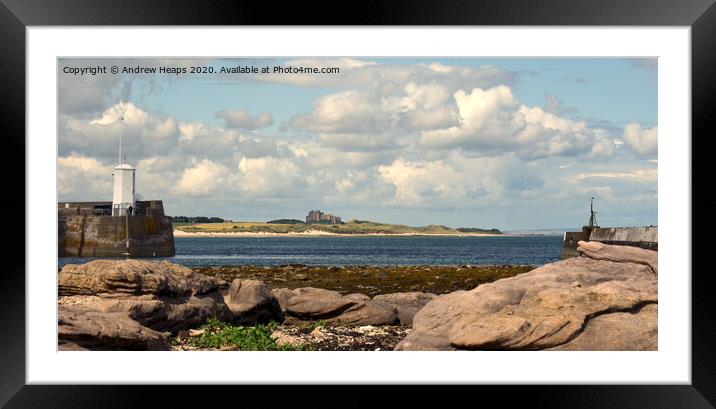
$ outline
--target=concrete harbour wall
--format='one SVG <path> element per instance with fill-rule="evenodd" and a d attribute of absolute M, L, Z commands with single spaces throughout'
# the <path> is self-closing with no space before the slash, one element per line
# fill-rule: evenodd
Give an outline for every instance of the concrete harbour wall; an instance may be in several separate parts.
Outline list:
<path fill-rule="evenodd" d="M 128 251 L 130 256 L 141 257 L 169 257 L 175 255 L 173 228 L 169 216 L 149 215 L 124 217 L 102 216 L 97 216 L 89 214 L 71 215 L 58 217 L 58 253 L 60 257 L 113 257 L 121 256 Z M 130 243 L 127 247 L 127 238 Z"/>
<path fill-rule="evenodd" d="M 628 243 L 638 243 L 639 247 L 657 250 L 658 246 L 658 228 L 655 226 L 647 226 L 643 227 L 593 228 L 588 240 L 602 242 L 606 244 L 627 245 L 631 245 Z"/>
<path fill-rule="evenodd" d="M 629 227 L 621 227 L 605 228 L 597 227 L 590 229 L 585 226 L 581 232 L 565 232 L 563 243 L 562 259 L 579 256 L 577 249 L 577 242 L 581 240 L 601 242 L 605 244 L 633 246 L 651 250 L 658 251 L 658 226 Z"/>

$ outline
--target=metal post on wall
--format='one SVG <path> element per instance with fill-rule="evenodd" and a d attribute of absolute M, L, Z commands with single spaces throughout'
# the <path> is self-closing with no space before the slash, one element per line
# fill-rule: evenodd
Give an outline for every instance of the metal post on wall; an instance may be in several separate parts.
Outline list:
<path fill-rule="evenodd" d="M 126 250 L 124 254 L 125 256 L 129 257 L 130 255 L 129 234 L 129 221 L 128 223 L 129 217 L 129 213 L 127 210 L 125 213 L 125 231 L 126 239 L 125 237 Z"/>

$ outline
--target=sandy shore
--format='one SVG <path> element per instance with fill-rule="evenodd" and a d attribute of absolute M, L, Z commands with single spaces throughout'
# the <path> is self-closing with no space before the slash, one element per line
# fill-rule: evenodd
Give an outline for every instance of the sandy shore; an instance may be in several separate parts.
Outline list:
<path fill-rule="evenodd" d="M 334 236 L 338 234 L 317 230 L 313 230 L 304 232 L 275 233 L 267 232 L 187 232 L 175 229 L 173 233 L 175 237 L 251 237 L 296 236 Z"/>
<path fill-rule="evenodd" d="M 410 233 L 396 233 L 392 234 L 380 233 L 345 234 L 328 232 L 317 230 L 311 230 L 304 232 L 274 233 L 270 232 L 187 232 L 175 229 L 173 232 L 175 237 L 297 237 L 328 236 L 354 237 L 357 236 L 442 236 L 465 237 L 470 237 L 477 236 L 481 237 L 510 236 L 519 236 L 511 234 L 489 234 L 475 233 L 453 234 Z"/>

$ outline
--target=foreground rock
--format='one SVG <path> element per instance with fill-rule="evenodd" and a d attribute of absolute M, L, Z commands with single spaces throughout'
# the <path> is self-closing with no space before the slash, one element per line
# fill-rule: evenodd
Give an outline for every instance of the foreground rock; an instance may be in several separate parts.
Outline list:
<path fill-rule="evenodd" d="M 390 325 L 399 323 L 397 311 L 394 307 L 375 302 L 365 295 L 359 294 L 354 294 L 343 296 L 339 292 L 308 287 L 291 290 L 281 289 L 273 292 L 285 310 L 286 315 L 302 320 L 323 320 L 327 322 L 357 325 Z"/>
<path fill-rule="evenodd" d="M 72 295 L 88 295 L 104 293 L 136 295 L 147 294 L 175 297 L 208 293 L 219 288 L 221 282 L 215 278 L 196 273 L 184 266 L 167 262 L 155 262 L 136 260 L 96 260 L 80 265 L 69 264 L 61 269 L 58 279 L 59 295 L 63 296 Z"/>
<path fill-rule="evenodd" d="M 597 260 L 604 260 L 618 262 L 627 262 L 644 264 L 650 267 L 654 273 L 658 276 L 658 252 L 654 251 L 649 251 L 634 247 L 606 245 L 599 242 L 594 242 L 578 241 L 579 252 L 590 258 Z"/>
<path fill-rule="evenodd" d="M 582 333 L 570 342 L 550 349 L 555 350 L 578 350 L 582 351 L 601 350 L 649 350 L 653 351 L 658 349 L 657 338 L 657 304 L 648 304 L 636 313 L 613 313 L 599 316 L 592 319 Z"/>
<path fill-rule="evenodd" d="M 265 288 L 254 291 L 259 287 L 252 283 L 242 286 L 238 283 L 229 295 L 230 302 L 228 307 L 220 288 L 225 284 L 218 279 L 201 275 L 183 266 L 166 262 L 157 262 L 138 260 L 97 260 L 81 265 L 66 265 L 58 275 L 59 305 L 59 344 L 68 349 L 86 348 L 91 349 L 162 349 L 160 340 L 171 334 L 200 325 L 213 315 L 227 321 L 253 323 L 266 317 L 263 310 L 273 301 L 275 310 L 268 312 L 268 318 L 274 318 L 276 311 L 280 311 L 275 300 Z M 267 295 L 271 300 L 261 300 L 261 295 Z"/>
<path fill-rule="evenodd" d="M 444 350 L 467 349 L 503 350 L 569 349 L 608 350 L 657 350 L 657 272 L 655 252 L 630 247 L 598 245 L 579 242 L 582 256 L 546 265 L 524 274 L 482 285 L 470 291 L 458 291 L 438 297 L 427 303 L 414 317 L 412 332 L 396 346 L 396 350 Z"/>
<path fill-rule="evenodd" d="M 417 312 L 425 306 L 428 302 L 437 297 L 437 295 L 431 293 L 413 292 L 407 292 L 405 293 L 399 293 L 378 295 L 373 298 L 373 301 L 385 306 L 391 307 L 396 309 L 401 324 L 406 325 L 412 325 L 413 318 Z"/>
<path fill-rule="evenodd" d="M 60 271 L 58 280 L 59 294 L 59 347 L 64 350 L 109 349 L 148 349 L 155 350 L 168 349 L 167 337 L 201 326 L 207 319 L 214 316 L 237 325 L 252 325 L 271 321 L 284 322 L 284 315 L 296 321 L 324 320 L 328 323 L 359 326 L 390 325 L 409 322 L 417 309 L 434 296 L 413 293 L 403 296 L 396 294 L 384 297 L 378 302 L 363 294 L 355 293 L 344 296 L 337 292 L 315 288 L 281 289 L 270 290 L 262 281 L 235 278 L 230 285 L 221 280 L 196 273 L 185 267 L 171 263 L 139 260 L 99 260 L 80 265 L 67 265 Z"/>
<path fill-rule="evenodd" d="M 80 305 L 73 305 L 60 308 L 58 322 L 59 350 L 70 350 L 104 349 L 113 350 L 166 350 L 171 349 L 166 339 L 167 335 L 145 327 L 121 313 L 104 313 L 95 311 Z"/>
<path fill-rule="evenodd" d="M 231 283 L 226 300 L 232 317 L 231 321 L 235 324 L 240 325 L 252 325 L 258 322 L 267 322 L 271 321 L 282 322 L 284 317 L 279 303 L 265 284 L 256 280 L 244 280 L 236 279 Z"/>

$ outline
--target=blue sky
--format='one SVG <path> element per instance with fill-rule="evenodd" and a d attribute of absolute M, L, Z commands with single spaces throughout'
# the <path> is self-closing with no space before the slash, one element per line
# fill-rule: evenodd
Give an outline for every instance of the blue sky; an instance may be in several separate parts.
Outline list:
<path fill-rule="evenodd" d="M 470 58 L 285 58 L 268 60 L 108 59 L 62 59 L 59 66 L 103 65 L 173 67 L 240 65 L 323 66 L 340 67 L 340 74 L 231 75 L 203 74 L 199 75 L 141 74 L 82 76 L 59 74 L 58 183 L 60 200 L 107 200 L 111 195 L 111 168 L 116 160 L 117 112 L 126 110 L 127 160 L 138 168 L 137 185 L 144 198 L 162 198 L 169 214 L 218 216 L 236 220 L 265 220 L 282 217 L 302 218 L 310 208 L 320 208 L 344 217 L 417 225 L 436 223 L 457 227 L 495 227 L 510 230 L 579 226 L 585 222 L 589 197 L 596 196 L 602 225 L 645 225 L 657 223 L 657 66 L 656 59 Z"/>

